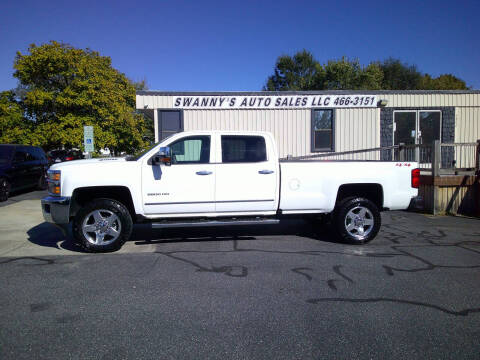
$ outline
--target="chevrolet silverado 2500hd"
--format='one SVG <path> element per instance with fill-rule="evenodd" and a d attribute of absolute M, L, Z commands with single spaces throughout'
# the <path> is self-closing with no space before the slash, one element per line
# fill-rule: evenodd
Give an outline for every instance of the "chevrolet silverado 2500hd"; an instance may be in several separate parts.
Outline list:
<path fill-rule="evenodd" d="M 279 161 L 274 138 L 270 133 L 254 132 L 199 131 L 178 133 L 136 157 L 80 160 L 53 165 L 48 172 L 49 196 L 42 200 L 43 216 L 48 221 L 63 225 L 73 221 L 73 235 L 89 251 L 110 251 L 118 249 L 130 238 L 134 221 L 150 221 L 153 228 L 172 227 L 268 224 L 277 223 L 282 216 L 317 216 L 331 213 L 333 227 L 340 239 L 357 244 L 363 244 L 373 239 L 379 231 L 381 222 L 380 211 L 388 209 L 405 209 L 417 194 L 419 175 L 416 163 L 368 161 Z"/>

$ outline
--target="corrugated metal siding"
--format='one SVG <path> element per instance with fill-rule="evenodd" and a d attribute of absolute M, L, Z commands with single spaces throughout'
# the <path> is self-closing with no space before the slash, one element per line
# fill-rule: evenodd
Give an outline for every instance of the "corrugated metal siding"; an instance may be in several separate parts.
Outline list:
<path fill-rule="evenodd" d="M 146 108 L 146 106 L 150 109 L 166 109 L 173 108 L 173 96 L 165 96 L 143 95 L 136 95 L 136 104 L 137 109 L 142 109 Z"/>
<path fill-rule="evenodd" d="M 279 156 L 284 157 L 288 155 L 296 156 L 305 155 L 310 153 L 310 110 L 184 110 L 184 128 L 186 131 L 197 130 L 222 130 L 255 131 L 267 131 L 273 133 L 279 149 Z"/>
<path fill-rule="evenodd" d="M 480 107 L 457 107 L 455 114 L 455 142 L 463 143 L 464 142 L 476 142 L 476 140 L 480 139 Z"/>
<path fill-rule="evenodd" d="M 378 99 L 384 99 L 388 101 L 387 107 L 427 107 L 444 106 L 467 107 L 480 107 L 480 94 L 469 93 L 465 94 L 430 94 L 378 94 Z M 142 109 L 147 105 L 150 109 L 155 108 L 165 108 L 163 109 L 173 108 L 173 105 L 175 96 L 137 95 L 137 108 Z"/>
<path fill-rule="evenodd" d="M 373 108 L 373 109 L 336 109 L 335 148 L 336 152 L 348 151 L 372 148 L 380 146 L 380 109 Z M 358 159 L 372 160 L 380 154 L 374 153 L 358 155 Z"/>
<path fill-rule="evenodd" d="M 184 127 L 185 131 L 194 130 L 225 130 L 268 131 L 274 134 L 279 150 L 279 154 L 282 158 L 288 155 L 299 156 L 311 154 L 311 110 L 297 110 L 184 110 Z M 337 109 L 335 121 L 335 151 L 345 151 L 369 148 L 379 146 L 379 109 Z"/>
<path fill-rule="evenodd" d="M 468 107 L 476 107 L 480 106 L 480 94 L 380 94 L 378 98 L 388 100 L 387 107 L 426 107 L 445 106 Z"/>

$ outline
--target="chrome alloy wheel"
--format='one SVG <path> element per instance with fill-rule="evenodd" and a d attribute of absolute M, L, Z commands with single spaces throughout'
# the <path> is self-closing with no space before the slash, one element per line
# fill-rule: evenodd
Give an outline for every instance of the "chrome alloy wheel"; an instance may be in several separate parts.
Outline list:
<path fill-rule="evenodd" d="M 362 240 L 368 236 L 372 230 L 374 226 L 374 218 L 372 212 L 367 208 L 363 206 L 356 206 L 347 213 L 345 217 L 345 228 L 348 233 L 353 237 L 358 240 Z"/>
<path fill-rule="evenodd" d="M 85 217 L 82 226 L 82 231 L 84 236 L 91 244 L 98 245 L 107 245 L 115 241 L 121 235 L 121 223 L 119 217 L 110 210 L 99 209 L 91 212 Z"/>

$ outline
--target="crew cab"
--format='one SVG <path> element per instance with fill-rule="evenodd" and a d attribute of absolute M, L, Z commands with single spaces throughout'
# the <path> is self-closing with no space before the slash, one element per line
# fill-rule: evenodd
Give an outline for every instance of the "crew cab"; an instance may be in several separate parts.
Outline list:
<path fill-rule="evenodd" d="M 270 133 L 257 132 L 197 131 L 177 133 L 136 157 L 78 160 L 53 165 L 48 172 L 49 197 L 42 199 L 43 216 L 47 221 L 59 224 L 73 223 L 73 235 L 85 249 L 93 252 L 112 251 L 119 249 L 131 235 L 134 222 L 152 222 L 152 228 L 264 224 L 272 224 L 287 216 L 317 217 L 330 214 L 335 232 L 341 240 L 356 244 L 363 244 L 373 239 L 379 231 L 381 221 L 380 210 L 406 209 L 418 192 L 419 174 L 416 163 L 406 162 L 352 161 L 279 160 L 274 139 Z"/>

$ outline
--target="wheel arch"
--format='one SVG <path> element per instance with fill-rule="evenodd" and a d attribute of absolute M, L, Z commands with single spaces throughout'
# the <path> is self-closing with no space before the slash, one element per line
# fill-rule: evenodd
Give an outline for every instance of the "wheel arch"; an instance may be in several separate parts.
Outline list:
<path fill-rule="evenodd" d="M 351 184 L 344 184 L 340 186 L 337 193 L 336 204 L 337 205 L 343 200 L 350 197 L 362 197 L 367 199 L 373 202 L 377 206 L 379 210 L 383 210 L 384 199 L 383 188 L 381 184 L 375 183 L 355 183 Z"/>
<path fill-rule="evenodd" d="M 128 210 L 132 218 L 135 219 L 136 213 L 131 192 L 129 188 L 125 186 L 93 186 L 91 187 L 85 187 L 77 188 L 73 191 L 71 199 L 70 216 L 72 217 L 76 215 L 81 208 L 91 201 L 102 198 L 110 199 L 118 201 L 124 205 Z"/>

